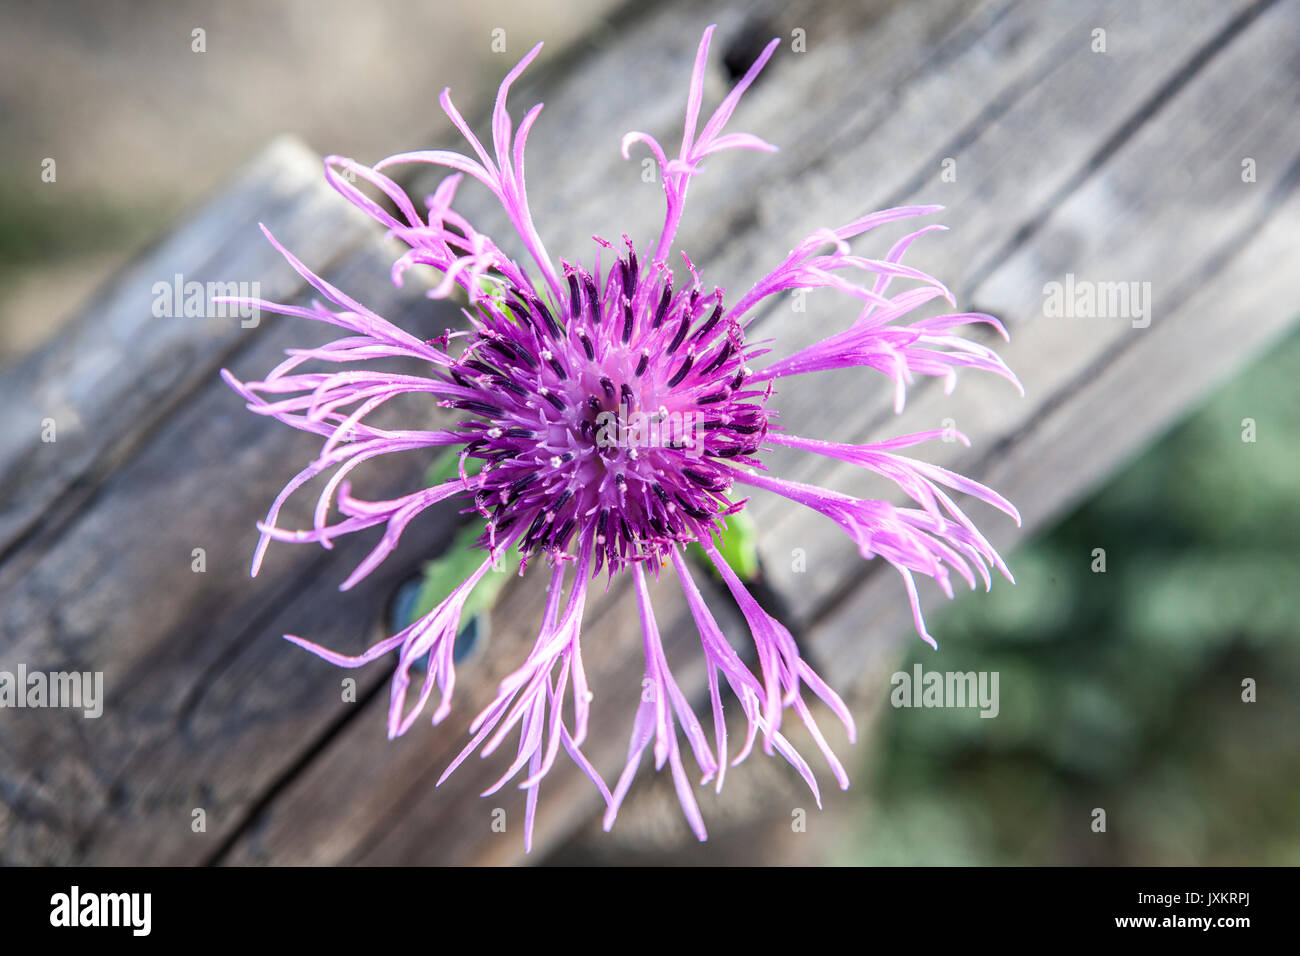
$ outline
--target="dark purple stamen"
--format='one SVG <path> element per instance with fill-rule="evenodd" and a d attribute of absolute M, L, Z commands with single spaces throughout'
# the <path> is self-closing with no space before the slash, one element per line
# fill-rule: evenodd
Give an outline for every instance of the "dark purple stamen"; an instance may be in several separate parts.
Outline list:
<path fill-rule="evenodd" d="M 626 270 L 629 282 L 625 285 L 625 289 L 631 289 L 634 293 L 638 280 L 638 261 L 634 249 L 629 241 Z"/>
<path fill-rule="evenodd" d="M 490 417 L 498 417 L 502 414 L 501 409 L 487 403 L 479 401 L 464 399 L 460 399 L 451 401 L 451 406 L 478 413 Z"/>
<path fill-rule="evenodd" d="M 575 273 L 569 273 L 567 277 L 569 289 L 570 314 L 573 321 L 578 319 L 582 305 L 580 288 L 578 278 Z"/>
<path fill-rule="evenodd" d="M 666 350 L 666 354 L 672 355 L 680 345 L 685 338 L 691 322 L 691 316 L 689 310 L 683 317 L 680 325 L 677 331 Z"/>
<path fill-rule="evenodd" d="M 709 490 L 717 490 L 716 482 L 714 477 L 690 467 L 686 467 L 682 469 L 682 474 L 692 481 Z"/>
<path fill-rule="evenodd" d="M 654 318 L 652 325 L 652 329 L 658 329 L 663 322 L 672 296 L 672 281 L 670 276 L 665 284 Z"/>
<path fill-rule="evenodd" d="M 733 348 L 732 342 L 728 341 L 723 346 L 719 353 L 711 363 L 707 367 L 702 370 L 701 374 L 706 375 L 718 370 L 730 358 Z"/>
<path fill-rule="evenodd" d="M 675 374 L 667 382 L 668 387 L 674 387 L 683 380 L 690 370 L 694 361 L 694 355 L 689 353 Z"/>
<path fill-rule="evenodd" d="M 584 271 L 582 275 L 583 284 L 586 294 L 589 314 L 594 324 L 599 325 L 602 317 L 601 303 L 594 278 L 588 273 Z"/>
<path fill-rule="evenodd" d="M 541 317 L 552 338 L 558 341 L 561 337 L 561 329 L 547 306 L 539 298 L 530 298 L 530 306 L 537 311 Z"/>
<path fill-rule="evenodd" d="M 513 381 L 502 376 L 493 376 L 492 383 L 496 386 L 505 390 L 519 397 L 527 397 L 528 392 L 524 387 Z"/>
<path fill-rule="evenodd" d="M 704 340 L 720 320 L 723 312 L 723 303 L 720 293 L 717 298 L 717 302 L 713 313 L 703 326 L 695 333 L 694 340 Z"/>
<path fill-rule="evenodd" d="M 622 341 L 625 345 L 629 343 L 632 335 L 634 322 L 633 306 L 630 298 L 625 297 L 623 301 L 624 307 L 624 321 L 622 331 Z"/>

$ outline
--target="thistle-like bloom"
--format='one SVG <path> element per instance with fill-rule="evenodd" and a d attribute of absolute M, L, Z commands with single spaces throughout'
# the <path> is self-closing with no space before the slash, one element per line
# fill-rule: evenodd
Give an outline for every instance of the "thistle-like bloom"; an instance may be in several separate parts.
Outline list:
<path fill-rule="evenodd" d="M 780 730 L 788 708 L 806 725 L 842 789 L 849 781 L 808 708 L 805 690 L 820 698 L 854 736 L 853 718 L 841 700 L 804 661 L 788 629 L 762 608 L 722 557 L 713 538 L 753 488 L 773 492 L 837 521 L 867 558 L 882 557 L 901 573 L 919 633 L 928 641 L 913 575 L 930 576 L 951 597 L 950 573 L 989 586 L 993 567 L 1011 577 L 999 555 L 948 494 L 952 490 L 984 500 L 1019 520 L 1011 504 L 981 484 L 899 452 L 941 434 L 928 431 L 870 445 L 835 444 L 778 431 L 772 402 L 783 379 L 829 369 L 868 367 L 893 379 L 898 409 L 916 375 L 941 377 L 950 391 L 962 366 L 992 371 L 1019 385 L 995 352 L 953 331 L 977 322 L 1007 333 L 991 316 L 967 313 L 914 318 L 918 306 L 951 295 L 939 281 L 900 262 L 909 245 L 935 225 L 905 235 L 881 259 L 852 254 L 849 241 L 879 226 L 937 211 L 933 205 L 888 209 L 806 237 L 739 301 L 705 285 L 688 257 L 670 257 L 688 186 L 708 156 L 730 149 L 775 150 L 752 134 L 723 132 L 740 99 L 777 48 L 774 39 L 703 126 L 699 126 L 711 26 L 701 40 L 689 87 L 683 138 L 675 159 L 645 132 L 627 133 L 621 152 L 642 143 L 659 164 L 666 202 L 664 229 L 641 253 L 627 236 L 618 247 L 600 240 L 591 266 L 552 261 L 532 221 L 524 185 L 525 142 L 542 106 L 532 107 L 515 131 L 506 103 L 510 86 L 541 50 L 534 48 L 504 79 L 496 99 L 489 152 L 443 92 L 440 103 L 475 155 L 436 150 L 399 154 L 370 167 L 339 157 L 326 158 L 326 176 L 336 190 L 410 248 L 392 266 L 395 283 L 416 263 L 442 273 L 432 298 L 464 292 L 467 330 L 426 342 L 400 329 L 316 275 L 270 237 L 294 269 L 330 303 L 301 307 L 256 301 L 259 308 L 333 324 L 348 334 L 320 348 L 294 351 L 261 382 L 228 381 L 255 411 L 325 438 L 321 454 L 286 485 L 262 523 L 254 574 L 271 539 L 330 545 L 340 535 L 383 526 L 378 544 L 342 585 L 346 590 L 384 561 L 411 521 L 435 503 L 456 496 L 484 521 L 482 565 L 433 611 L 357 657 L 340 654 L 292 635 L 288 639 L 342 667 L 359 667 L 395 650 L 400 654 L 391 689 L 389 737 L 405 733 L 438 688 L 435 724 L 449 715 L 454 682 L 453 648 L 467 596 L 507 548 L 545 560 L 551 582 L 535 645 L 470 728 L 472 738 L 446 774 L 474 752 L 490 755 L 517 731 L 516 755 L 489 794 L 521 775 L 526 795 L 526 844 L 530 844 L 539 786 L 563 747 L 605 796 L 609 828 L 649 746 L 657 769 L 669 763 L 684 814 L 701 841 L 706 835 L 680 745 L 683 738 L 703 780 L 722 786 L 726 766 L 744 760 L 757 740 L 792 763 L 821 802 L 813 771 Z M 611 792 L 582 753 L 592 697 L 581 659 L 580 630 L 590 585 L 601 571 L 631 574 L 644 635 L 645 691 L 633 720 L 627 765 Z M 767 352 L 745 339 L 755 306 L 788 290 L 830 287 L 862 303 L 851 327 L 758 370 L 750 366 Z M 714 727 L 712 743 L 666 662 L 645 579 L 671 562 L 700 635 Z M 357 465 L 390 453 L 456 447 L 463 462 L 459 478 L 391 500 L 359 501 L 344 480 Z M 762 463 L 764 447 L 778 445 L 853 463 L 895 482 L 914 507 L 861 498 L 777 478 Z M 738 605 L 752 634 L 756 674 L 723 634 L 691 576 L 683 547 L 698 541 Z M 487 186 L 506 212 L 532 264 L 520 265 L 452 208 L 465 175 Z M 454 429 L 393 431 L 369 424 L 367 417 L 391 398 L 420 392 L 466 415 Z M 415 162 L 452 169 L 421 210 L 383 170 Z M 309 529 L 281 529 L 276 519 L 286 498 L 312 478 L 330 473 Z M 729 755 L 723 708 L 724 692 L 734 696 L 749 724 L 737 756 Z M 428 371 L 418 377 L 365 369 L 368 360 L 414 358 Z M 357 187 L 359 177 L 390 199 L 393 215 Z M 407 699 L 414 666 L 428 660 L 413 705 Z M 483 463 L 476 476 L 462 467 L 468 458 Z"/>

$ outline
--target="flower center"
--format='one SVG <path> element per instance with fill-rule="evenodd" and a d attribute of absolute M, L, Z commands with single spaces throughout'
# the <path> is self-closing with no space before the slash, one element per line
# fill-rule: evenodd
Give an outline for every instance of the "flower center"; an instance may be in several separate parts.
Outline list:
<path fill-rule="evenodd" d="M 662 265 L 641 276 L 631 246 L 604 276 L 565 266 L 569 296 L 555 310 L 530 289 L 513 288 L 479 302 L 472 341 L 449 374 L 460 391 L 448 404 L 479 416 L 460 424 L 467 437 L 466 455 L 484 461 L 474 502 L 488 520 L 484 544 L 522 521 L 528 524 L 520 545 L 525 552 L 562 552 L 589 533 L 598 562 L 604 557 L 615 571 L 627 562 L 663 555 L 675 542 L 699 539 L 719 517 L 736 509 L 726 496 L 731 484 L 730 470 L 721 460 L 751 463 L 767 429 L 766 391 L 745 389 L 747 351 L 740 325 L 726 316 L 721 289 L 705 295 L 697 282 L 674 293 L 672 274 Z"/>

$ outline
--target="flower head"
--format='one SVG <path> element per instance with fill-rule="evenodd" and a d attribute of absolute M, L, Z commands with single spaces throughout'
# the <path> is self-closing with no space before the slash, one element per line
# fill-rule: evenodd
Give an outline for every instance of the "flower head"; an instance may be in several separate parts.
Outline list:
<path fill-rule="evenodd" d="M 531 218 L 524 182 L 525 141 L 542 108 L 533 106 L 515 130 L 506 102 L 511 85 L 541 50 L 535 47 L 506 77 L 496 99 L 489 152 L 443 92 L 440 102 L 474 155 L 438 150 L 399 154 L 370 167 L 339 157 L 326 158 L 326 176 L 335 189 L 409 247 L 392 266 L 394 283 L 416 264 L 442 273 L 431 297 L 466 296 L 466 329 L 428 342 L 405 332 L 316 275 L 266 233 L 290 263 L 329 303 L 300 307 L 257 301 L 259 308 L 336 325 L 347 334 L 320 348 L 294 351 L 262 381 L 242 383 L 223 373 L 254 411 L 325 438 L 320 455 L 288 483 L 263 521 L 254 574 L 271 540 L 331 543 L 342 535 L 382 526 L 376 547 L 342 584 L 347 589 L 384 561 L 410 523 L 433 504 L 456 496 L 481 515 L 483 564 L 431 612 L 357 657 L 344 656 L 297 637 L 289 639 L 340 666 L 355 668 L 397 649 L 389 719 L 390 737 L 408 730 L 437 688 L 434 723 L 449 715 L 455 681 L 453 648 L 466 598 L 497 557 L 511 548 L 549 565 L 550 585 L 534 648 L 470 726 L 471 740 L 446 773 L 476 751 L 489 756 L 517 732 L 517 752 L 491 792 L 522 775 L 530 843 L 539 785 L 563 748 L 605 796 L 610 827 L 648 746 L 659 768 L 669 763 L 686 817 L 701 840 L 706 837 L 680 744 L 683 739 L 704 780 L 722 786 L 726 766 L 745 759 L 761 733 L 765 750 L 782 754 L 818 794 L 813 771 L 780 730 L 787 709 L 806 725 L 842 788 L 849 780 L 815 721 L 803 692 L 810 690 L 854 733 L 850 711 L 802 658 L 788 629 L 759 606 L 712 540 L 752 489 L 771 491 L 837 521 L 868 559 L 879 555 L 901 573 L 920 634 L 928 640 L 913 576 L 930 576 L 951 597 L 950 573 L 989 586 L 993 567 L 1010 577 L 1003 560 L 951 497 L 953 491 L 979 498 L 1019 519 L 1010 503 L 975 481 L 898 453 L 939 434 L 927 431 L 872 445 L 847 445 L 798 437 L 779 430 L 771 407 L 782 379 L 829 369 L 865 367 L 893 379 L 898 409 L 916 375 L 941 377 L 950 391 L 960 367 L 984 369 L 1017 381 L 993 351 L 953 331 L 980 322 L 1006 333 L 993 317 L 968 312 L 916 319 L 918 307 L 951 294 L 939 281 L 901 262 L 910 243 L 939 226 L 918 228 L 876 259 L 852 253 L 850 241 L 882 225 L 935 212 L 931 205 L 890 209 L 811 234 L 738 300 L 705 283 L 688 257 L 671 255 L 689 184 L 707 157 L 727 149 L 774 150 L 754 135 L 724 131 L 741 97 L 777 48 L 774 39 L 708 119 L 699 125 L 712 26 L 703 34 L 689 87 L 683 139 L 674 159 L 648 133 L 627 133 L 621 148 L 647 147 L 660 167 L 666 203 L 664 229 L 641 250 L 626 235 L 616 244 L 599 239 L 590 265 L 552 261 Z M 590 583 L 601 571 L 632 575 L 643 631 L 647 692 L 634 717 L 627 763 L 612 792 L 582 753 L 592 696 L 583 667 L 579 634 Z M 758 303 L 791 290 L 830 287 L 862 303 L 853 326 L 755 371 L 766 350 L 744 334 Z M 671 563 L 701 636 L 713 721 L 713 744 L 668 668 L 646 585 L 646 575 Z M 346 477 L 362 463 L 397 451 L 457 448 L 462 465 L 458 478 L 387 501 L 353 498 Z M 764 446 L 785 446 L 859 465 L 895 482 L 915 507 L 860 498 L 771 476 L 763 461 Z M 699 542 L 751 629 L 758 665 L 756 674 L 723 635 L 694 581 L 682 546 Z M 518 264 L 452 207 L 465 175 L 485 185 L 503 207 L 532 263 Z M 369 424 L 369 415 L 396 396 L 420 392 L 465 415 L 452 429 L 395 431 Z M 283 501 L 308 480 L 329 473 L 311 528 L 290 530 L 276 524 Z M 420 208 L 383 170 L 414 162 L 452 170 Z M 729 757 L 722 697 L 724 688 L 738 700 L 749 729 L 737 756 Z M 425 375 L 368 370 L 367 363 L 393 356 L 419 360 Z M 414 664 L 428 660 L 414 704 L 407 702 Z M 394 214 L 357 187 L 358 177 L 387 196 Z"/>

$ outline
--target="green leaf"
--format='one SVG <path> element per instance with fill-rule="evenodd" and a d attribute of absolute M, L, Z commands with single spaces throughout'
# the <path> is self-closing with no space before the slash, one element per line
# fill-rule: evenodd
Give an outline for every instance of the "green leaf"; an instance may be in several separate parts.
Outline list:
<path fill-rule="evenodd" d="M 429 613 L 453 591 L 478 569 L 488 554 L 483 550 L 473 546 L 483 531 L 475 522 L 462 528 L 446 552 L 440 557 L 425 564 L 421 586 L 404 626 Z M 500 570 L 490 570 L 472 590 L 466 602 L 462 616 L 462 623 L 492 608 L 509 578 L 519 569 L 519 555 L 513 550 L 500 557 Z"/>
<path fill-rule="evenodd" d="M 757 546 L 757 530 L 752 518 L 743 511 L 728 517 L 726 529 L 716 533 L 717 545 L 720 554 L 742 581 L 754 581 L 759 577 L 761 571 Z M 716 577 L 716 570 L 700 545 L 692 543 L 689 548 L 697 562 L 708 569 Z"/>

